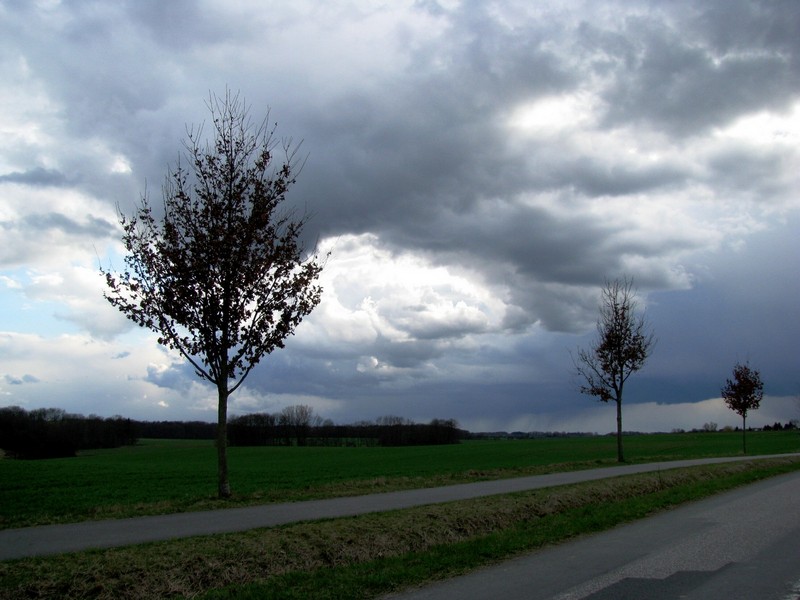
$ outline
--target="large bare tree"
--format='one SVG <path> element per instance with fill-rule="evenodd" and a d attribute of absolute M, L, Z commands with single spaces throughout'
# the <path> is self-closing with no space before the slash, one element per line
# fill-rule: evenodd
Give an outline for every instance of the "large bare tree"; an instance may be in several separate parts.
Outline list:
<path fill-rule="evenodd" d="M 582 381 L 581 392 L 596 397 L 603 402 L 615 401 L 617 417 L 617 453 L 619 462 L 624 462 L 622 431 L 622 407 L 624 386 L 630 376 L 641 369 L 651 353 L 655 339 L 643 314 L 637 314 L 637 301 L 632 279 L 624 278 L 607 282 L 602 291 L 597 328 L 597 338 L 588 349 L 580 349 L 574 362 L 578 374 Z"/>
<path fill-rule="evenodd" d="M 127 251 L 125 271 L 117 274 L 101 268 L 109 289 L 104 296 L 132 321 L 159 334 L 158 342 L 181 353 L 191 364 L 198 375 L 216 386 L 218 398 L 218 496 L 230 497 L 227 457 L 227 400 L 264 356 L 283 346 L 285 340 L 320 301 L 321 289 L 316 282 L 323 266 L 316 253 L 307 253 L 299 238 L 309 216 L 298 216 L 283 205 L 286 193 L 295 180 L 298 166 L 292 141 L 277 141 L 267 119 L 254 123 L 249 116 L 249 108 L 239 95 L 228 92 L 221 98 L 211 94 L 207 105 L 211 115 L 211 139 L 205 139 L 203 127 L 187 129 L 183 156 L 169 169 L 163 189 L 163 205 L 156 210 L 145 193 L 131 218 L 120 213 L 124 245 Z"/>
<path fill-rule="evenodd" d="M 758 409 L 763 396 L 763 383 L 758 370 L 752 368 L 747 364 L 737 363 L 733 369 L 733 379 L 727 379 L 725 385 L 721 390 L 721 395 L 728 407 L 742 417 L 742 432 L 743 454 L 746 454 L 746 418 L 749 411 Z"/>

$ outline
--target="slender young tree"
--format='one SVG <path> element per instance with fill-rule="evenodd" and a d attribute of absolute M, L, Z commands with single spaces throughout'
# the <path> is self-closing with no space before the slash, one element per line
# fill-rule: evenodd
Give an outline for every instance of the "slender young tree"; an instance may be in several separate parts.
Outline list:
<path fill-rule="evenodd" d="M 733 370 L 733 379 L 727 379 L 725 385 L 721 390 L 721 395 L 728 407 L 742 417 L 742 432 L 743 454 L 746 454 L 746 418 L 749 411 L 758 409 L 763 396 L 763 384 L 761 380 L 759 371 L 751 368 L 748 364 L 737 363 Z"/>
<path fill-rule="evenodd" d="M 643 315 L 636 315 L 637 303 L 632 280 L 626 278 L 607 282 L 602 292 L 597 329 L 597 338 L 588 349 L 580 349 L 574 362 L 577 373 L 584 383 L 580 388 L 581 392 L 596 397 L 603 402 L 615 401 L 616 405 L 617 421 L 617 453 L 619 462 L 624 462 L 622 431 L 622 407 L 624 386 L 630 376 L 643 367 L 652 350 L 655 340 Z"/>
<path fill-rule="evenodd" d="M 212 119 L 212 139 L 205 140 L 202 127 L 188 129 L 184 155 L 168 172 L 163 189 L 163 213 L 155 210 L 145 192 L 132 217 L 120 213 L 127 267 L 121 274 L 100 268 L 108 287 L 105 297 L 132 321 L 159 334 L 159 343 L 182 354 L 198 374 L 216 387 L 218 399 L 218 496 L 230 497 L 227 457 L 227 400 L 264 356 L 284 346 L 284 341 L 320 301 L 321 288 L 316 282 L 323 266 L 316 253 L 306 253 L 299 239 L 308 216 L 297 216 L 282 204 L 299 168 L 291 141 L 279 143 L 266 119 L 257 124 L 251 120 L 248 105 L 235 94 L 227 92 L 223 99 L 211 94 L 207 103 Z"/>

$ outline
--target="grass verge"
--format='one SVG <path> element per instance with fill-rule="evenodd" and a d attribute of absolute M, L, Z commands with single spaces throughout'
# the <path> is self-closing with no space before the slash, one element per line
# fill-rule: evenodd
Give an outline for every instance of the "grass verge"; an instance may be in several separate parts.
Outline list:
<path fill-rule="evenodd" d="M 768 477 L 800 469 L 800 459 L 771 459 L 664 471 L 547 489 L 341 519 L 295 524 L 281 527 L 122 548 L 0 563 L 0 599 L 41 598 L 131 598 L 202 597 L 207 600 L 260 598 L 368 598 L 435 579 L 448 577 L 584 533 L 598 531 L 688 501 Z"/>

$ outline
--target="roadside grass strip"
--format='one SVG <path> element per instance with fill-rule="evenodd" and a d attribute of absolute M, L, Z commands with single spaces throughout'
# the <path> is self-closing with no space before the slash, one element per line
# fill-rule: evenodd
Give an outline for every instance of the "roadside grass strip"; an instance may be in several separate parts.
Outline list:
<path fill-rule="evenodd" d="M 800 469 L 800 458 L 783 458 L 736 462 L 647 473 L 559 487 L 346 518 L 309 522 L 232 534 L 199 537 L 99 551 L 84 552 L 0 563 L 0 599 L 51 598 L 145 599 L 166 598 L 243 599 L 288 598 L 371 598 L 404 588 L 452 576 L 585 533 L 595 532 L 689 501 L 769 477 Z"/>

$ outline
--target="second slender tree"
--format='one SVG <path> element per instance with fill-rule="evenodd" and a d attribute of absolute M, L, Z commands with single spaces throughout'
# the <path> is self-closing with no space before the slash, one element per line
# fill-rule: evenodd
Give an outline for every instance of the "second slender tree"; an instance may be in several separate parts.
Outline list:
<path fill-rule="evenodd" d="M 721 395 L 728 407 L 742 417 L 742 432 L 743 454 L 747 454 L 746 445 L 746 418 L 749 411 L 758 409 L 763 396 L 763 383 L 758 370 L 752 368 L 747 364 L 736 363 L 733 370 L 733 379 L 727 379 L 725 385 L 721 390 Z"/>
<path fill-rule="evenodd" d="M 297 217 L 283 206 L 286 193 L 295 180 L 296 166 L 291 143 L 278 144 L 266 120 L 253 124 L 246 103 L 228 92 L 222 99 L 212 95 L 208 104 L 212 119 L 212 138 L 206 142 L 202 130 L 189 129 L 185 159 L 168 172 L 163 190 L 163 211 L 155 210 L 146 194 L 132 217 L 121 216 L 127 268 L 121 275 L 102 269 L 109 289 L 105 297 L 132 321 L 159 334 L 158 343 L 179 352 L 191 363 L 197 374 L 215 386 L 218 398 L 218 496 L 230 497 L 227 456 L 227 400 L 264 356 L 283 346 L 285 340 L 320 301 L 321 289 L 316 282 L 323 266 L 315 254 L 305 253 L 299 238 L 308 217 Z"/>
<path fill-rule="evenodd" d="M 581 392 L 596 397 L 603 402 L 615 401 L 617 420 L 617 453 L 619 462 L 624 462 L 622 414 L 623 391 L 628 378 L 643 367 L 652 350 L 654 339 L 644 316 L 637 313 L 637 302 L 632 280 L 625 278 L 607 282 L 602 291 L 597 328 L 597 338 L 588 349 L 580 349 L 574 362 L 577 373 L 582 381 Z"/>

